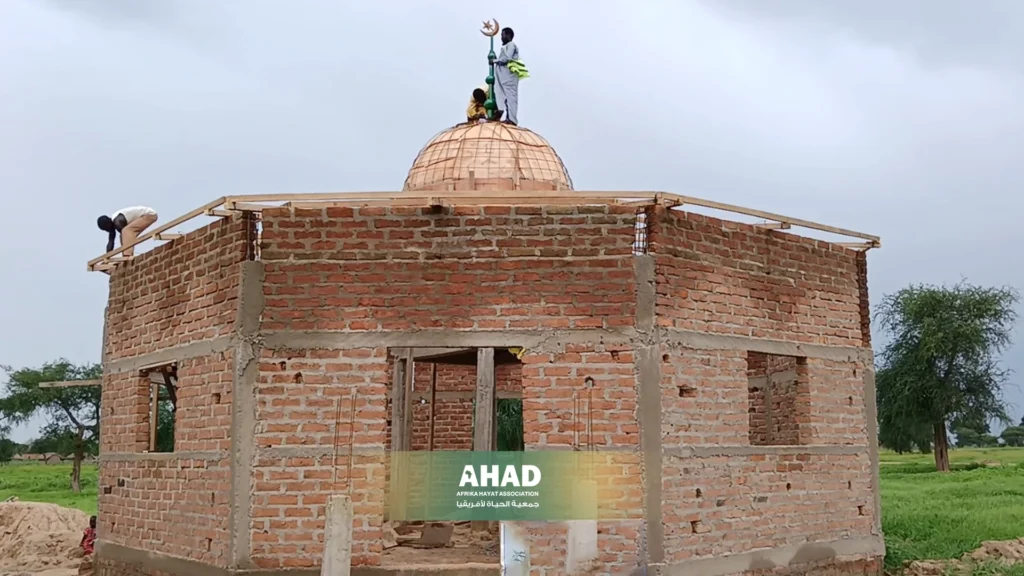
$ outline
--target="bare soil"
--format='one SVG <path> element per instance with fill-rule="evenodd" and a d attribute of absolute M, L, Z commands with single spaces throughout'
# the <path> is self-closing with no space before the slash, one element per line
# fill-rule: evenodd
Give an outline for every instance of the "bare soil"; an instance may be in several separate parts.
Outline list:
<path fill-rule="evenodd" d="M 83 556 L 79 545 L 84 531 L 88 526 L 88 516 L 83 512 L 53 504 L 25 502 L 0 502 L 0 576 L 19 576 L 24 575 L 43 576 L 62 576 L 76 574 Z"/>

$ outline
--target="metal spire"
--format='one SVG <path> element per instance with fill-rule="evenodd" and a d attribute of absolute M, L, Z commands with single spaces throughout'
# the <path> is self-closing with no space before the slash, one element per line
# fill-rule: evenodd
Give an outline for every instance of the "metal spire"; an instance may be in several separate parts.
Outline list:
<path fill-rule="evenodd" d="M 490 120 L 495 120 L 495 114 L 497 109 L 494 86 L 495 80 L 495 69 L 493 61 L 496 57 L 494 50 L 494 37 L 500 32 L 500 25 L 496 19 L 492 19 L 490 22 L 484 21 L 481 33 L 488 37 L 490 41 L 490 49 L 488 54 L 489 72 L 486 78 L 486 82 L 488 86 L 488 97 L 484 104 L 484 107 Z"/>

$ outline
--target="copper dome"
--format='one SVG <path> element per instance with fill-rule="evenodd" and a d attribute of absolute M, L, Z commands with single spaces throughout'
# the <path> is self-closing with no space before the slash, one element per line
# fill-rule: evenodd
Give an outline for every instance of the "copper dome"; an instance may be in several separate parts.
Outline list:
<path fill-rule="evenodd" d="M 434 136 L 419 153 L 408 173 L 403 190 L 408 191 L 433 191 L 466 190 L 497 191 L 506 190 L 541 191 L 572 190 L 572 182 L 559 156 L 544 138 L 527 129 L 497 122 L 459 124 Z"/>

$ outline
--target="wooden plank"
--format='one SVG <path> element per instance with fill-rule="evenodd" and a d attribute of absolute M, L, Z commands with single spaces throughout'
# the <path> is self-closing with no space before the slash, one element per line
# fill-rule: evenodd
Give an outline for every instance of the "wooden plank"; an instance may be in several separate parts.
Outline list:
<path fill-rule="evenodd" d="M 135 246 L 153 237 L 200 215 L 206 210 L 214 208 L 224 203 L 225 198 L 221 197 L 181 216 L 138 237 L 135 242 L 108 252 L 88 262 L 88 270 L 92 271 L 95 265 L 120 254 L 125 250 Z"/>
<path fill-rule="evenodd" d="M 153 363 L 144 365 L 138 368 L 138 373 L 141 375 L 145 375 L 150 372 L 167 370 L 168 371 L 176 370 L 177 366 L 177 360 L 167 361 Z"/>
<path fill-rule="evenodd" d="M 839 243 L 834 243 L 835 245 L 851 249 L 866 250 L 876 246 L 872 243 L 853 243 L 837 242 Z"/>
<path fill-rule="evenodd" d="M 96 379 L 92 380 L 55 381 L 45 382 L 39 383 L 39 388 L 57 388 L 80 387 L 99 386 L 103 383 L 101 379 Z"/>
<path fill-rule="evenodd" d="M 405 379 L 406 362 L 404 349 L 393 349 L 392 352 L 395 356 L 392 369 L 393 375 L 391 397 L 391 451 L 389 489 L 389 501 L 388 518 L 397 517 L 404 517 L 405 496 L 406 492 L 405 487 L 406 472 L 403 465 L 402 442 L 406 435 L 403 427 L 406 420 L 404 413 L 407 404 L 405 396 Z"/>
<path fill-rule="evenodd" d="M 205 215 L 217 217 L 228 217 L 232 216 L 234 212 L 230 210 L 225 210 L 209 209 L 203 212 Z"/>
<path fill-rule="evenodd" d="M 477 353 L 477 378 L 475 396 L 476 401 L 474 421 L 473 451 L 491 451 L 495 434 L 495 410 L 496 406 L 495 391 L 495 377 L 494 348 L 478 348 Z"/>
<path fill-rule="evenodd" d="M 477 353 L 477 375 L 475 409 L 473 428 L 473 451 L 491 451 L 495 449 L 496 435 L 495 418 L 496 412 L 494 348 L 478 348 Z M 470 528 L 475 531 L 487 531 L 490 527 L 490 523 L 486 521 L 473 521 Z"/>
<path fill-rule="evenodd" d="M 414 349 L 408 348 L 405 354 L 405 366 L 403 376 L 403 400 L 404 402 L 402 427 L 403 433 L 401 440 L 402 451 L 411 451 L 412 433 L 412 398 L 415 366 L 414 355 Z"/>
<path fill-rule="evenodd" d="M 472 348 L 415 348 L 415 360 L 422 361 L 436 361 L 444 364 L 442 359 L 446 357 L 463 355 L 472 351 Z"/>
<path fill-rule="evenodd" d="M 154 235 L 154 238 L 159 241 L 171 241 L 176 240 L 182 238 L 185 234 L 175 233 L 162 233 Z"/>
<path fill-rule="evenodd" d="M 678 204 L 688 204 L 737 213 L 768 220 L 773 220 L 836 234 L 865 239 L 880 245 L 880 237 L 832 226 L 825 225 L 801 219 L 784 216 L 759 210 L 746 208 L 739 206 L 674 194 L 664 193 L 665 198 Z"/>
<path fill-rule="evenodd" d="M 510 191 L 495 191 L 489 194 L 471 190 L 453 190 L 443 192 L 435 191 L 413 192 L 338 192 L 320 193 L 248 195 L 230 196 L 225 198 L 225 207 L 231 209 L 236 203 L 249 202 L 281 202 L 350 201 L 438 198 L 486 197 L 492 200 L 503 198 L 515 198 L 584 197 L 608 199 L 635 199 L 654 198 L 658 193 L 654 192 L 638 191 L 627 192 L 607 191 L 580 192 L 576 191 L 555 191 L 551 192 L 514 190 Z"/>

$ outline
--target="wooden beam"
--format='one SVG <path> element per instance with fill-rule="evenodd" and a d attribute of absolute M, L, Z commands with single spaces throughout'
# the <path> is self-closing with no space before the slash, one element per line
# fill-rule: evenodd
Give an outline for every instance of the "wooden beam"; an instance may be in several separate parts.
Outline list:
<path fill-rule="evenodd" d="M 496 404 L 495 393 L 494 348 L 477 348 L 477 378 L 475 394 L 476 403 L 473 430 L 473 451 L 491 451 L 495 436 L 495 424 L 494 420 Z"/>
<path fill-rule="evenodd" d="M 177 360 L 158 362 L 144 365 L 138 368 L 138 374 L 142 375 L 146 375 L 154 371 L 172 371 L 177 369 Z"/>
<path fill-rule="evenodd" d="M 101 386 L 103 380 L 99 379 L 92 380 L 55 381 L 45 382 L 39 383 L 39 388 L 59 388 L 78 387 Z"/>
<path fill-rule="evenodd" d="M 494 348 L 478 348 L 477 353 L 477 374 L 475 406 L 475 411 L 473 425 L 473 451 L 491 451 L 495 449 L 496 436 L 495 421 L 496 406 L 495 391 L 495 377 Z M 487 531 L 490 527 L 490 523 L 486 521 L 473 521 L 470 528 L 475 531 Z"/>
<path fill-rule="evenodd" d="M 185 235 L 178 233 L 161 233 L 155 235 L 154 238 L 159 241 L 171 241 L 179 239 Z"/>
<path fill-rule="evenodd" d="M 217 217 L 228 217 L 233 216 L 234 212 L 230 210 L 225 210 L 209 209 L 204 211 L 205 215 Z"/>
<path fill-rule="evenodd" d="M 866 250 L 874 247 L 874 243 L 869 242 L 865 243 L 851 243 L 839 242 L 833 244 L 846 248 L 860 250 Z"/>
<path fill-rule="evenodd" d="M 688 204 L 726 211 L 774 221 L 786 222 L 790 224 L 846 236 L 854 237 L 880 243 L 880 237 L 837 227 L 825 225 L 805 220 L 785 216 L 754 209 L 745 208 L 740 206 L 674 194 L 665 193 L 664 196 L 681 204 Z"/>
<path fill-rule="evenodd" d="M 135 246 L 153 237 L 157 234 L 164 232 L 187 221 L 192 219 L 201 214 L 206 210 L 214 208 L 224 203 L 225 198 L 221 197 L 213 201 L 168 222 L 168 223 L 158 227 L 153 230 L 138 237 L 135 242 L 115 249 L 89 261 L 87 265 L 89 271 L 93 271 L 95 265 L 121 253 L 125 250 Z"/>
<path fill-rule="evenodd" d="M 470 348 L 416 348 L 414 360 L 423 361 L 432 361 L 449 356 L 466 354 L 474 349 Z"/>
<path fill-rule="evenodd" d="M 392 365 L 391 416 L 391 448 L 388 513 L 388 519 L 404 517 L 406 498 L 405 482 L 407 478 L 407 472 L 404 466 L 403 444 L 406 437 L 405 425 L 408 421 L 405 414 L 407 410 L 411 405 L 406 391 L 407 349 L 391 349 L 395 357 Z"/>
<path fill-rule="evenodd" d="M 405 354 L 405 365 L 403 375 L 403 395 L 402 397 L 404 404 L 402 415 L 403 417 L 401 443 L 401 450 L 406 452 L 411 451 L 412 435 L 412 398 L 414 379 L 415 364 L 414 357 L 414 350 L 408 347 Z"/>

